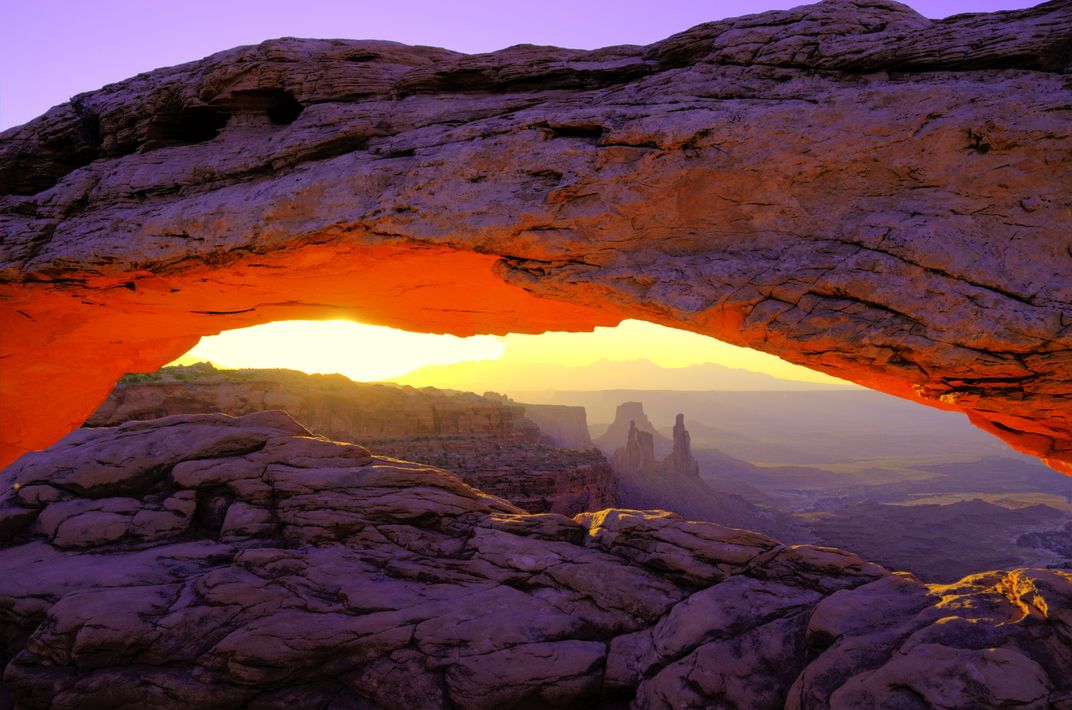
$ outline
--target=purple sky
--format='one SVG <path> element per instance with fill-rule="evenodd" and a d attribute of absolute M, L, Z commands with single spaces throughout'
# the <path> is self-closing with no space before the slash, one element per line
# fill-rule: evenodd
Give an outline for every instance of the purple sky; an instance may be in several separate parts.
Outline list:
<path fill-rule="evenodd" d="M 374 3 L 361 0 L 194 0 L 172 3 L 138 0 L 13 0 L 5 3 L 0 30 L 0 129 L 21 124 L 74 95 L 151 69 L 197 59 L 220 50 L 282 36 L 387 39 L 413 44 L 430 44 L 467 52 L 484 52 L 519 43 L 529 43 L 588 48 L 618 44 L 646 44 L 705 21 L 799 5 L 800 0 L 543 0 L 539 2 L 507 0 L 388 0 Z M 927 17 L 1032 6 L 1032 0 L 916 0 L 908 3 Z"/>

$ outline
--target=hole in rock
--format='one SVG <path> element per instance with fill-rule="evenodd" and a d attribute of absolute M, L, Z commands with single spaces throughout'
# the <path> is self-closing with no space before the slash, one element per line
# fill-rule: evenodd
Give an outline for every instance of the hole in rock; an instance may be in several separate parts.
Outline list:
<path fill-rule="evenodd" d="M 211 106 L 191 106 L 182 108 L 173 113 L 163 113 L 157 116 L 148 129 L 143 149 L 150 150 L 172 145 L 180 145 L 204 142 L 213 139 L 227 123 L 229 117 L 227 113 Z"/>
<path fill-rule="evenodd" d="M 1072 564 L 1072 481 L 971 426 L 962 414 L 945 412 L 859 387 L 764 354 L 691 333 L 637 321 L 583 333 L 459 337 L 417 333 L 344 321 L 280 321 L 208 337 L 176 362 L 158 372 L 126 376 L 87 424 L 100 427 L 152 416 L 218 411 L 238 416 L 262 409 L 283 409 L 315 434 L 368 446 L 372 453 L 436 465 L 529 511 L 571 514 L 611 507 L 670 510 L 686 517 L 762 532 L 788 543 L 811 543 L 851 550 L 893 569 L 910 571 L 926 581 L 949 582 L 980 570 Z M 198 524 L 217 532 L 231 498 L 217 491 L 198 499 Z"/>
<path fill-rule="evenodd" d="M 211 489 L 198 491 L 194 522 L 207 532 L 211 534 L 218 534 L 222 529 L 228 510 L 235 499 L 234 494 L 226 489 Z"/>
<path fill-rule="evenodd" d="M 213 99 L 213 105 L 232 113 L 249 113 L 266 115 L 274 125 L 287 125 L 294 122 L 301 114 L 304 108 L 291 91 L 280 88 L 258 88 L 234 91 L 224 96 Z"/>
<path fill-rule="evenodd" d="M 266 112 L 272 123 L 280 125 L 286 125 L 294 122 L 301 114 L 304 108 L 302 104 L 296 100 L 291 92 L 283 92 L 278 101 L 267 108 Z"/>
<path fill-rule="evenodd" d="M 364 63 L 374 61 L 380 57 L 379 53 L 372 51 L 357 50 L 347 54 L 344 58 L 345 61 L 355 63 Z"/>
<path fill-rule="evenodd" d="M 577 138 L 595 141 L 602 137 L 605 131 L 603 126 L 596 124 L 585 124 L 548 125 L 547 129 L 551 136 L 555 138 Z"/>

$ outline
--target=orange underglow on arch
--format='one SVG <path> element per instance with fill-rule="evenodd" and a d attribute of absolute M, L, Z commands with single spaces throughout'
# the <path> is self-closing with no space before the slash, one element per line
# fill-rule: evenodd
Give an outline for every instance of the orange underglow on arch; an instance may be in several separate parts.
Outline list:
<path fill-rule="evenodd" d="M 164 273 L 139 272 L 114 275 L 66 275 L 47 284 L 9 284 L 0 288 L 0 355 L 4 374 L 0 379 L 0 465 L 5 465 L 25 451 L 47 447 L 66 432 L 81 425 L 125 372 L 154 371 L 192 348 L 202 335 L 279 320 L 348 318 L 366 323 L 455 335 L 537 333 L 549 330 L 589 330 L 596 326 L 614 325 L 626 317 L 610 304 L 601 308 L 538 298 L 502 280 L 495 272 L 496 256 L 440 247 L 395 245 L 353 247 L 334 245 L 309 245 L 268 255 L 227 256 L 226 263 L 177 265 Z"/>
<path fill-rule="evenodd" d="M 568 301 L 538 297 L 503 280 L 497 268 L 499 256 L 409 242 L 362 246 L 335 242 L 316 243 L 315 235 L 303 245 L 266 254 L 228 253 L 155 271 L 57 275 L 52 281 L 0 284 L 0 467 L 27 451 L 47 447 L 84 422 L 124 373 L 154 371 L 191 349 L 203 335 L 281 320 L 349 319 L 413 331 L 459 335 L 585 331 L 635 318 L 708 335 L 732 344 L 758 347 L 741 328 L 747 314 L 719 304 L 685 322 L 672 320 L 655 304 L 619 305 L 596 286 L 572 283 Z M 1017 419 L 992 412 L 984 417 L 968 412 L 973 422 L 1023 452 L 1037 456 L 1058 471 L 1072 476 L 1072 457 L 1057 426 L 1040 423 L 1035 432 L 1016 431 Z M 963 403 L 932 397 L 904 377 L 872 368 L 846 369 L 843 363 L 828 363 L 820 356 L 797 359 L 815 369 L 876 390 L 947 410 L 963 410 Z M 794 352 L 795 347 L 783 334 L 763 333 L 762 349 L 774 353 Z M 811 345 L 821 351 L 825 342 L 819 337 Z M 829 347 L 843 346 L 832 334 Z"/>

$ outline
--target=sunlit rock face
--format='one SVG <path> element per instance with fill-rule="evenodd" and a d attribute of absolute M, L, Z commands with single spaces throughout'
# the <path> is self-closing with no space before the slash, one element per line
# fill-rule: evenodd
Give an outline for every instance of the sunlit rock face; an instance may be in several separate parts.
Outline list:
<path fill-rule="evenodd" d="M 125 377 L 87 421 L 86 426 L 113 426 L 126 421 L 150 419 L 177 414 L 220 413 L 243 415 L 256 411 L 282 409 L 316 433 L 336 440 L 377 443 L 429 438 L 480 437 L 503 443 L 534 443 L 541 438 L 541 430 L 524 416 L 523 406 L 471 393 L 377 383 L 358 383 L 340 375 L 314 375 L 287 369 L 222 370 L 204 362 L 191 366 L 167 367 L 156 373 Z"/>
<path fill-rule="evenodd" d="M 978 425 L 1072 473 L 1072 335 L 1068 317 L 1072 296 L 1069 45 L 1072 6 L 1059 0 L 1028 10 L 930 21 L 897 3 L 839 1 L 702 25 L 646 47 L 624 46 L 588 51 L 522 46 L 480 56 L 369 41 L 277 40 L 153 72 L 81 96 L 2 136 L 0 205 L 3 351 L 3 460 L 50 443 L 86 418 L 124 371 L 153 370 L 189 348 L 201 334 L 278 319 L 345 316 L 410 329 L 457 333 L 585 329 L 633 317 L 708 334 L 903 397 L 966 413 Z"/>
<path fill-rule="evenodd" d="M 314 375 L 288 370 L 218 370 L 205 362 L 187 367 L 167 367 L 155 373 L 124 377 L 86 422 L 86 427 L 113 426 L 126 422 L 182 414 L 221 413 L 237 416 L 273 409 L 284 410 L 314 433 L 339 441 L 363 443 L 383 455 L 424 461 L 452 471 L 469 484 L 514 503 L 527 512 L 573 514 L 617 505 L 613 474 L 607 460 L 596 450 L 563 450 L 556 439 L 576 440 L 581 430 L 590 449 L 584 408 L 549 405 L 520 405 L 500 396 L 481 396 L 473 393 L 375 383 L 357 383 L 339 375 Z M 528 417 L 538 411 L 539 426 Z"/>
<path fill-rule="evenodd" d="M 575 516 L 531 515 L 434 467 L 371 455 L 365 447 L 317 439 L 283 412 L 263 412 L 235 418 L 219 414 L 179 416 L 74 432 L 50 450 L 29 454 L 0 474 L 0 658 L 3 689 L 19 708 L 145 707 L 162 708 L 305 707 L 417 708 L 588 707 L 1063 707 L 1072 692 L 1072 576 L 1067 571 L 1034 569 L 981 574 L 947 586 L 925 585 L 836 549 L 782 545 L 770 537 L 709 523 L 688 522 L 664 512 L 609 510 Z"/>

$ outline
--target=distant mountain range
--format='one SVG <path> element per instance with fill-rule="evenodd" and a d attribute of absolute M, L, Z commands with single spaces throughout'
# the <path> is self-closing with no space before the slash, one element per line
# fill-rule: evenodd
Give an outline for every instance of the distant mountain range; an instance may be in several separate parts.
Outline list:
<path fill-rule="evenodd" d="M 869 459 L 899 459 L 927 456 L 946 460 L 992 456 L 1019 456 L 997 439 L 971 425 L 963 414 L 942 411 L 914 402 L 861 388 L 836 391 L 662 391 L 637 389 L 509 392 L 509 396 L 520 402 L 585 406 L 592 437 L 599 445 L 621 402 L 640 402 L 655 431 L 668 435 L 677 413 L 684 414 L 694 450 L 716 449 L 749 462 L 779 465 L 811 465 L 846 464 Z"/>
<path fill-rule="evenodd" d="M 548 390 L 604 390 L 623 389 L 636 390 L 761 391 L 856 390 L 857 386 L 850 384 L 831 384 L 782 379 L 763 373 L 710 363 L 674 368 L 663 367 L 648 360 L 614 361 L 604 359 L 585 366 L 568 366 L 556 364 L 501 361 L 468 362 L 450 365 L 428 366 L 391 380 L 398 383 L 419 386 L 429 386 L 478 392 L 492 391 L 505 392 Z"/>

